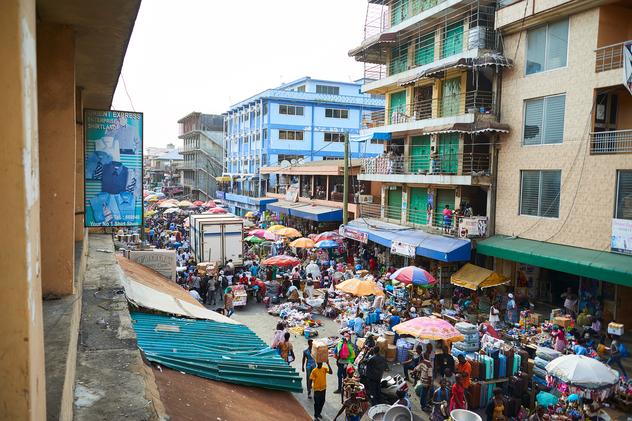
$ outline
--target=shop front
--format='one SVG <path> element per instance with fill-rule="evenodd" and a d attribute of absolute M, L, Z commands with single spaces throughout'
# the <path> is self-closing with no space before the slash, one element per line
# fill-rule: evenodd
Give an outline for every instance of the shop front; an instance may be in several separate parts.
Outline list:
<path fill-rule="evenodd" d="M 232 193 L 224 192 L 222 199 L 227 206 L 230 212 L 238 216 L 243 216 L 248 212 L 264 212 L 267 204 L 275 202 L 279 199 L 274 198 L 264 197 L 256 198 Z"/>
<path fill-rule="evenodd" d="M 297 229 L 303 233 L 319 233 L 327 231 L 337 230 L 339 225 L 342 221 L 342 209 L 325 206 L 307 204 L 303 202 L 278 201 L 267 205 L 267 210 L 276 214 L 283 225 L 289 226 Z"/>
<path fill-rule="evenodd" d="M 632 325 L 632 314 L 625 305 L 632 301 L 632 256 L 555 244 L 525 239 L 500 236 L 495 236 L 477 243 L 477 253 L 494 257 L 494 269 L 511 279 L 511 284 L 518 295 L 529 298 L 530 302 L 540 302 L 556 308 L 563 308 L 566 293 L 569 288 L 577 297 L 577 310 L 581 311 L 586 307 L 592 315 L 599 308 L 606 324 L 613 320 L 628 326 Z"/>

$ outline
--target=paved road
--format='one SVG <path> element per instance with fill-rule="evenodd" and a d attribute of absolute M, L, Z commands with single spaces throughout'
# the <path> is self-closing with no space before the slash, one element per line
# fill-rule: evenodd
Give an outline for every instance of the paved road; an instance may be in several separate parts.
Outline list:
<path fill-rule="evenodd" d="M 247 325 L 265 341 L 270 343 L 275 329 L 278 318 L 268 314 L 264 305 L 251 302 L 244 308 L 238 308 L 233 318 Z M 326 402 L 323 411 L 323 416 L 324 420 L 332 420 L 341 406 L 341 396 L 333 393 L 337 386 L 337 379 L 335 373 L 336 367 L 333 358 L 330 362 L 334 371 L 333 375 L 328 376 Z M 324 317 L 316 316 L 323 322 L 323 326 L 318 329 L 319 337 L 325 337 L 338 334 L 338 324 L 332 320 Z M 300 373 L 301 365 L 302 352 L 306 347 L 306 339 L 303 337 L 293 337 L 291 339 L 297 358 L 292 364 Z M 296 398 L 306 409 L 309 414 L 313 416 L 313 401 L 308 399 L 305 391 L 303 394 L 293 394 Z M 391 373 L 397 373 L 401 372 L 401 366 L 398 364 L 391 364 Z M 426 420 L 429 418 L 419 410 L 415 418 L 419 420 Z M 419 404 L 417 399 L 413 397 L 413 405 L 419 409 Z M 305 380 L 302 385 L 305 389 Z M 338 419 L 345 419 L 342 416 Z"/>

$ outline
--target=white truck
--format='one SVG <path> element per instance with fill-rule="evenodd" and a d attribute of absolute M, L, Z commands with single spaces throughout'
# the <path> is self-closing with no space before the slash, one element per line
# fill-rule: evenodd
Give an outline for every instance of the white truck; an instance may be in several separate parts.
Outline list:
<path fill-rule="evenodd" d="M 233 215 L 225 214 L 201 214 L 189 216 L 190 230 L 190 240 L 192 252 L 198 262 L 215 262 L 221 267 L 231 258 L 234 265 L 239 266 L 243 265 L 243 219 Z"/>

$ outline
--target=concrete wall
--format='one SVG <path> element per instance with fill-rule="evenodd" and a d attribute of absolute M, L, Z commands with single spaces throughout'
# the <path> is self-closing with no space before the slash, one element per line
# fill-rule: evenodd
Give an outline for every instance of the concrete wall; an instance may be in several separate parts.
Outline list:
<path fill-rule="evenodd" d="M 597 47 L 602 47 L 618 43 L 632 39 L 632 25 L 629 23 L 632 22 L 632 9 L 624 7 L 619 4 L 612 4 L 600 7 L 599 20 L 599 29 L 598 34 Z"/>
<path fill-rule="evenodd" d="M 594 90 L 598 87 L 616 86 L 621 83 L 621 69 L 605 72 L 595 73 L 595 53 L 599 24 L 599 9 L 593 9 L 570 17 L 568 67 L 525 76 L 525 61 L 526 33 L 505 36 L 505 51 L 516 52 L 515 67 L 504 72 L 502 92 L 501 120 L 511 126 L 511 134 L 501 136 L 499 159 L 496 228 L 497 234 L 516 235 L 526 238 L 600 250 L 609 250 L 612 217 L 615 204 L 615 180 L 617 169 L 632 169 L 632 160 L 628 154 L 591 156 L 588 149 L 593 119 L 592 113 Z M 527 99 L 561 93 L 566 93 L 564 136 L 562 144 L 538 146 L 522 146 L 523 102 Z M 561 201 L 559 218 L 542 218 L 519 215 L 520 169 L 557 169 L 562 171 Z"/>
<path fill-rule="evenodd" d="M 3 146 L 0 155 L 0 189 L 3 193 L 3 199 L 0 203 L 0 226 L 7 244 L 0 248 L 0 266 L 3 272 L 2 292 L 0 296 L 0 306 L 3 310 L 3 319 L 0 328 L 0 418 L 10 420 L 42 420 L 46 418 L 40 268 L 40 250 L 39 235 L 40 229 L 38 147 L 36 41 L 36 23 L 35 2 L 31 0 L 3 0 L 0 4 L 0 54 L 2 61 L 0 68 L 0 84 L 2 91 L 0 98 L 0 138 Z"/>
<path fill-rule="evenodd" d="M 75 189 L 75 158 L 76 146 L 74 29 L 69 26 L 43 23 L 37 26 L 38 98 L 39 141 L 39 157 L 41 208 L 42 286 L 43 294 L 65 295 L 73 293 L 73 285 Z"/>

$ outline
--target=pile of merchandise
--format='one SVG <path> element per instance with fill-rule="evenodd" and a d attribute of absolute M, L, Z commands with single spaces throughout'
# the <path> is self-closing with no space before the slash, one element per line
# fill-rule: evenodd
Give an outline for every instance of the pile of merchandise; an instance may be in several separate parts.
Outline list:
<path fill-rule="evenodd" d="M 547 374 L 546 369 L 546 365 L 551 361 L 563 355 L 557 351 L 547 347 L 538 347 L 536 351 L 536 357 L 534 361 L 535 365 L 533 369 L 533 381 L 539 384 L 543 385 L 547 384 L 546 378 Z"/>
<path fill-rule="evenodd" d="M 472 324 L 464 322 L 458 322 L 455 326 L 458 331 L 464 336 L 464 341 L 460 342 L 455 342 L 452 347 L 463 353 L 477 352 L 480 348 L 480 339 L 477 327 Z"/>
<path fill-rule="evenodd" d="M 321 325 L 321 321 L 314 319 L 309 311 L 303 311 L 307 309 L 297 303 L 286 302 L 281 304 L 272 306 L 268 309 L 268 313 L 274 316 L 278 316 L 285 321 L 289 332 L 295 335 L 310 337 L 317 336 L 316 328 Z"/>

